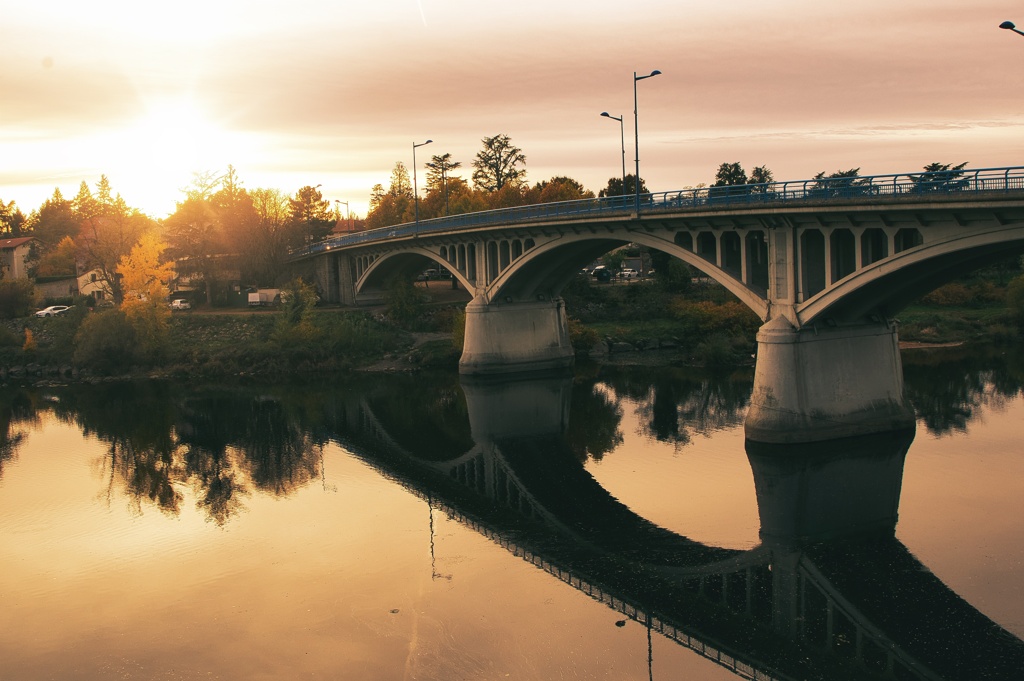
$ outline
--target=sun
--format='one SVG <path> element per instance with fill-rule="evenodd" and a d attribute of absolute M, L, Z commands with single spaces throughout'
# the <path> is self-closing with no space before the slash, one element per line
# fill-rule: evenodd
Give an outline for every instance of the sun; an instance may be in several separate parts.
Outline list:
<path fill-rule="evenodd" d="M 175 203 L 183 198 L 183 190 L 190 185 L 194 173 L 224 170 L 232 161 L 238 146 L 233 143 L 235 136 L 214 123 L 196 102 L 186 97 L 148 102 L 143 114 L 133 123 L 119 129 L 108 136 L 104 155 L 109 164 L 108 173 L 115 188 L 128 202 L 157 217 L 162 217 L 174 210 Z"/>

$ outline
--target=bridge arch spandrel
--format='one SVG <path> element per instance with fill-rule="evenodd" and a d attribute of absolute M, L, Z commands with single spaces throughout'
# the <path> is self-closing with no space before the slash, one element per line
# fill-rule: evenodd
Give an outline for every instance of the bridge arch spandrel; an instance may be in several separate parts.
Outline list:
<path fill-rule="evenodd" d="M 409 246 L 383 252 L 376 255 L 355 282 L 355 290 L 357 294 L 370 290 L 381 289 L 392 276 L 399 275 L 415 276 L 427 264 L 435 262 L 442 264 L 467 291 L 475 291 L 475 283 L 440 255 L 440 249 L 434 250 L 427 247 Z"/>
<path fill-rule="evenodd" d="M 633 243 L 664 252 L 709 276 L 732 293 L 763 320 L 767 318 L 768 306 L 764 294 L 745 284 L 736 275 L 721 268 L 704 257 L 675 243 L 674 239 L 675 231 L 668 232 L 668 239 L 657 234 L 630 231 L 615 235 L 597 234 L 567 234 L 538 244 L 500 273 L 486 289 L 487 301 L 500 301 L 506 298 L 521 300 L 532 299 L 540 295 L 555 297 L 590 262 L 617 247 Z M 737 235 L 742 242 L 747 236 L 737 231 Z"/>
<path fill-rule="evenodd" d="M 796 308 L 797 326 L 806 326 L 823 319 L 831 319 L 839 323 L 859 322 L 871 316 L 890 317 L 923 295 L 973 270 L 993 263 L 1015 253 L 1024 253 L 1024 225 L 1018 224 L 983 231 L 961 232 L 949 231 L 938 238 L 934 238 L 863 267 L 812 297 Z"/>
<path fill-rule="evenodd" d="M 640 233 L 634 234 L 632 239 L 634 243 L 658 250 L 681 260 L 688 265 L 702 272 L 727 289 L 764 321 L 767 317 L 769 308 L 765 294 L 746 284 L 735 274 L 726 270 L 695 252 L 681 246 L 674 242 L 676 232 L 668 232 L 674 239 L 670 241 L 656 234 Z M 741 243 L 746 241 L 747 230 L 731 230 L 720 234 L 736 235 Z M 685 232 L 697 236 L 694 230 L 687 230 Z M 718 239 L 718 249 L 721 249 L 722 240 Z M 714 233 L 709 231 L 702 231 L 698 233 Z"/>

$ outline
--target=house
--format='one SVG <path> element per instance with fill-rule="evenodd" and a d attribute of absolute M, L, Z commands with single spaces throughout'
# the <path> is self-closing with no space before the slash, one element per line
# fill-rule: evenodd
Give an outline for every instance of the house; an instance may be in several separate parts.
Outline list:
<path fill-rule="evenodd" d="M 38 240 L 33 237 L 20 237 L 16 238 L 9 238 L 0 240 L 0 278 L 13 279 L 26 279 L 30 277 L 28 271 L 30 254 L 33 246 Z"/>
<path fill-rule="evenodd" d="M 85 296 L 91 295 L 96 302 L 112 298 L 111 288 L 102 270 L 96 269 L 92 269 L 77 276 L 78 286 L 78 294 Z"/>

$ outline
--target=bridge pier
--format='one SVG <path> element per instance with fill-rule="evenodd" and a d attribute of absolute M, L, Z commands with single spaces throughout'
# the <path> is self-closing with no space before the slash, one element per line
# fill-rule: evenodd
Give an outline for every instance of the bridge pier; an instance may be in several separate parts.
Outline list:
<path fill-rule="evenodd" d="M 460 373 L 478 375 L 559 369 L 573 366 L 574 354 L 569 338 L 567 318 L 562 298 L 525 302 L 487 303 L 477 297 L 467 305 L 463 355 L 460 360 Z"/>
<path fill-rule="evenodd" d="M 914 412 L 905 398 L 897 332 L 894 325 L 882 322 L 853 326 L 815 326 L 796 329 L 782 316 L 763 325 L 757 334 L 758 352 L 751 403 L 745 421 L 746 439 L 769 443 L 793 443 L 825 440 L 911 428 L 915 422 Z"/>

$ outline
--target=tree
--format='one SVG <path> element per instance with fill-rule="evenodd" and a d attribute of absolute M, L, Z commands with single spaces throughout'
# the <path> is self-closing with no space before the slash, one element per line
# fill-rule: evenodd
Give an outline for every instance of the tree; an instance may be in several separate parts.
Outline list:
<path fill-rule="evenodd" d="M 472 177 L 475 188 L 490 192 L 499 191 L 507 185 L 518 186 L 525 182 L 526 169 L 518 166 L 526 163 L 526 157 L 519 148 L 513 145 L 507 135 L 500 134 L 495 136 L 482 138 L 483 149 L 478 152 L 473 162 L 474 171 Z"/>
<path fill-rule="evenodd" d="M 184 191 L 187 199 L 194 199 L 202 201 L 210 199 L 217 188 L 221 184 L 222 176 L 213 171 L 204 171 L 200 172 L 193 172 L 191 184 Z M 229 170 L 234 170 L 229 165 Z"/>
<path fill-rule="evenodd" d="M 335 224 L 333 219 L 329 201 L 324 199 L 318 187 L 307 186 L 300 188 L 293 199 L 289 200 L 294 236 L 291 243 L 295 246 L 313 243 L 326 237 L 332 230 Z"/>
<path fill-rule="evenodd" d="M 402 198 L 413 198 L 413 189 L 412 184 L 408 170 L 401 161 L 397 161 L 392 171 L 390 184 L 388 192 L 391 196 Z"/>
<path fill-rule="evenodd" d="M 969 180 L 963 177 L 966 161 L 954 166 L 950 164 L 944 164 L 936 162 L 923 166 L 924 174 L 908 176 L 913 184 L 916 191 L 950 191 L 963 189 L 968 186 Z"/>
<path fill-rule="evenodd" d="M 747 177 L 740 163 L 737 162 L 733 163 L 722 163 L 719 167 L 716 173 L 715 181 L 712 186 L 718 187 L 725 186 L 743 185 L 747 184 Z"/>
<path fill-rule="evenodd" d="M 425 164 L 427 168 L 427 193 L 428 197 L 432 194 L 443 194 L 445 199 L 444 208 L 444 215 L 450 215 L 448 186 L 449 180 L 453 178 L 452 171 L 461 167 L 461 162 L 451 160 L 451 153 L 446 153 L 442 155 L 434 155 L 431 160 Z"/>
<path fill-rule="evenodd" d="M 92 194 L 87 183 L 83 180 L 80 184 L 79 191 L 72 203 L 73 210 L 79 221 L 97 216 L 100 212 L 100 208 L 98 203 Z"/>
<path fill-rule="evenodd" d="M 9 238 L 22 236 L 22 229 L 26 221 L 26 218 L 17 206 L 13 200 L 6 204 L 0 199 L 0 237 Z"/>
<path fill-rule="evenodd" d="M 84 183 L 75 204 L 85 211 L 78 242 L 79 248 L 79 260 L 83 262 L 86 268 L 98 270 L 98 279 L 105 291 L 118 304 L 122 303 L 124 291 L 117 270 L 120 260 L 128 254 L 144 233 L 154 226 L 153 221 L 136 209 L 129 207 L 119 195 L 112 197 L 109 183 L 105 176 L 101 176 L 97 197 L 93 198 Z"/>
<path fill-rule="evenodd" d="M 120 276 L 125 295 L 121 308 L 134 330 L 136 342 L 143 357 L 152 358 L 162 349 L 166 336 L 171 312 L 166 302 L 168 294 L 168 283 L 173 275 L 173 262 L 161 262 L 166 245 L 151 229 L 143 235 L 126 256 L 122 257 L 118 264 L 117 272 Z"/>
<path fill-rule="evenodd" d="M 607 187 L 599 191 L 598 197 L 627 196 L 635 195 L 636 191 L 636 176 L 632 174 L 628 174 L 625 178 L 625 187 L 621 177 L 615 177 L 609 178 Z M 642 177 L 640 178 L 639 187 L 639 193 L 643 194 L 650 193 Z"/>
<path fill-rule="evenodd" d="M 391 182 L 387 192 L 383 192 L 381 185 L 375 185 L 372 191 L 370 199 L 370 209 L 366 218 L 365 225 L 369 229 L 399 224 L 406 221 L 406 216 L 414 211 L 412 190 L 408 172 L 403 163 L 399 161 L 395 165 L 391 175 Z"/>
<path fill-rule="evenodd" d="M 29 227 L 33 235 L 42 243 L 44 251 L 54 247 L 67 237 L 77 238 L 80 228 L 80 218 L 76 213 L 73 202 L 65 199 L 59 189 L 55 188 L 53 195 L 42 204 L 39 209 L 29 217 Z"/>
<path fill-rule="evenodd" d="M 213 289 L 219 268 L 216 257 L 223 252 L 223 238 L 217 214 L 208 198 L 203 198 L 200 192 L 188 192 L 188 196 L 184 201 L 177 204 L 176 211 L 165 220 L 164 232 L 170 254 L 178 265 L 177 270 L 179 275 L 199 276 L 205 285 L 207 304 L 211 304 L 213 299 Z"/>
<path fill-rule="evenodd" d="M 774 177 L 772 171 L 765 166 L 757 166 L 752 170 L 748 181 L 752 184 L 766 184 L 774 181 Z"/>
<path fill-rule="evenodd" d="M 544 203 L 576 200 L 594 198 L 594 193 L 588 190 L 579 182 L 572 178 L 564 176 L 557 176 L 538 184 L 534 188 L 538 195 L 537 202 Z"/>
<path fill-rule="evenodd" d="M 432 189 L 420 201 L 419 211 L 421 219 L 426 219 L 469 212 L 464 206 L 475 196 L 479 197 L 480 207 L 472 210 L 485 210 L 489 205 L 482 199 L 484 195 L 471 189 L 464 178 L 457 176 L 451 176 L 446 179 L 446 188 Z"/>
<path fill-rule="evenodd" d="M 72 277 L 76 275 L 76 245 L 70 236 L 65 236 L 57 245 L 44 253 L 39 259 L 35 268 L 34 277 L 41 278 Z"/>
<path fill-rule="evenodd" d="M 863 186 L 867 181 L 859 178 L 860 167 L 836 171 L 826 176 L 823 170 L 814 176 L 815 183 L 812 187 L 812 190 L 820 195 L 829 196 L 837 194 L 851 187 Z"/>
<path fill-rule="evenodd" d="M 250 280 L 258 285 L 271 285 L 276 284 L 283 270 L 287 247 L 290 203 L 288 197 L 277 189 L 255 189 L 248 193 L 251 200 L 251 209 L 253 219 L 245 245 L 241 252 L 241 258 Z"/>

